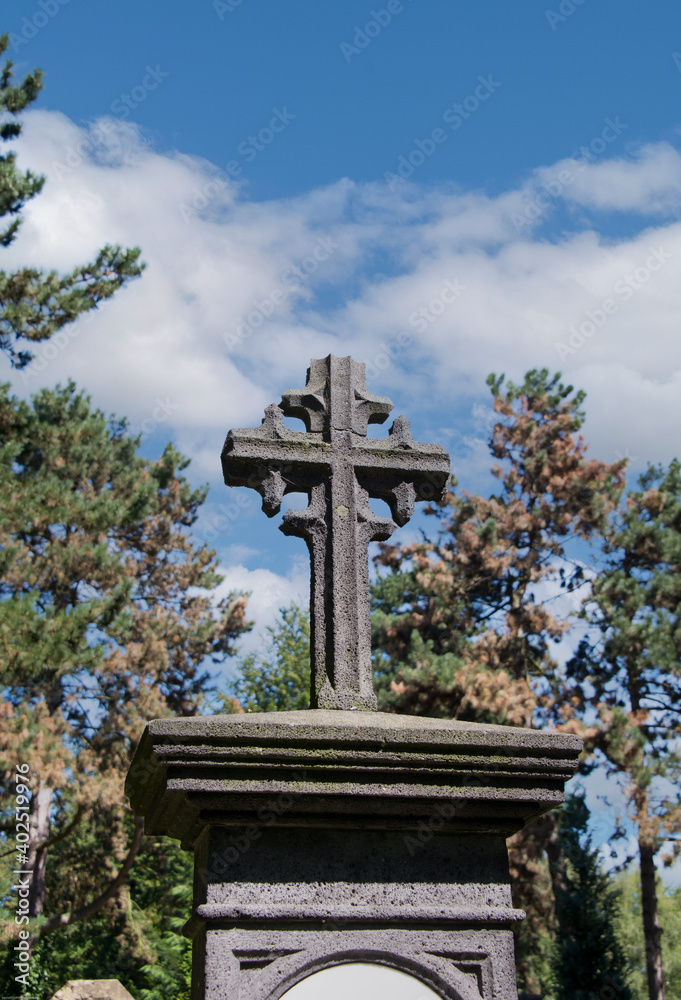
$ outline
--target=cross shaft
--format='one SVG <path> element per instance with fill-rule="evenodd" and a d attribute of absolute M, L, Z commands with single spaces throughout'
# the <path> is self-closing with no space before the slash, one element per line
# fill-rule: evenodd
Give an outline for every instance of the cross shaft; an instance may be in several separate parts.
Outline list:
<path fill-rule="evenodd" d="M 287 511 L 280 527 L 285 534 L 304 538 L 311 557 L 311 707 L 342 709 L 376 709 L 372 678 L 368 568 L 368 543 L 386 539 L 413 514 L 415 499 L 437 499 L 446 487 L 450 472 L 448 456 L 441 446 L 413 442 L 407 418 L 397 418 L 385 439 L 367 438 L 367 423 L 383 423 L 393 406 L 387 398 L 374 396 L 366 390 L 364 365 L 351 358 L 312 359 L 305 388 L 284 393 L 279 406 L 268 406 L 261 428 L 229 431 L 221 457 L 226 485 L 254 487 L 263 498 L 263 510 L 271 517 L 279 511 L 284 494 L 304 491 L 310 499 L 306 511 Z M 373 514 L 368 498 L 382 498 L 390 505 L 391 519 Z M 305 422 L 306 432 L 290 430 L 284 423 L 283 416 L 297 416 Z"/>

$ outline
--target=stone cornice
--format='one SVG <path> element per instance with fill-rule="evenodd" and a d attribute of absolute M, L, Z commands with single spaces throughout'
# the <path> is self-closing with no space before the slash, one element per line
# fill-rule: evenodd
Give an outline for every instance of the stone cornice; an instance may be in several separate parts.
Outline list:
<path fill-rule="evenodd" d="M 582 744 L 578 737 L 566 734 L 381 713 L 310 710 L 306 711 L 157 720 L 148 724 L 132 765 L 126 786 L 134 809 L 146 816 L 146 831 L 180 838 L 187 847 L 194 842 L 207 822 L 242 826 L 273 800 L 286 795 L 291 801 L 274 816 L 275 826 L 334 826 L 411 829 L 433 814 L 445 816 L 449 828 L 474 831 L 503 826 L 511 832 L 562 801 L 564 783 L 575 773 Z"/>

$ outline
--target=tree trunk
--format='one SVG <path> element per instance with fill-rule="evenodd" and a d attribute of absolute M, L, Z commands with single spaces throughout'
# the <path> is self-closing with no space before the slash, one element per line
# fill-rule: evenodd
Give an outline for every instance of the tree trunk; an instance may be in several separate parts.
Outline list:
<path fill-rule="evenodd" d="M 656 885 L 656 872 L 654 862 L 654 844 L 647 839 L 639 838 L 642 908 L 649 1000 L 665 1000 L 661 946 L 661 927 L 659 922 Z"/>
<path fill-rule="evenodd" d="M 31 881 L 29 891 L 29 917 L 37 917 L 43 914 L 45 894 L 45 875 L 48 849 L 47 844 L 49 838 L 50 820 L 50 812 L 54 791 L 40 780 L 32 793 L 29 817 L 30 828 L 29 837 L 29 848 L 27 860 L 27 869 L 31 871 Z"/>
<path fill-rule="evenodd" d="M 561 890 L 566 891 L 566 860 L 564 851 L 560 843 L 560 830 L 555 812 L 551 811 L 534 822 L 540 831 L 540 842 L 545 849 L 548 861 L 554 901 Z"/>
<path fill-rule="evenodd" d="M 86 919 L 101 909 L 110 898 L 124 886 L 129 872 L 141 845 L 144 827 L 144 821 L 142 817 L 135 817 L 135 832 L 127 856 L 118 874 L 109 884 L 102 894 L 85 906 L 80 908 L 49 919 L 41 926 L 41 933 L 45 934 L 70 925 L 75 922 Z"/>

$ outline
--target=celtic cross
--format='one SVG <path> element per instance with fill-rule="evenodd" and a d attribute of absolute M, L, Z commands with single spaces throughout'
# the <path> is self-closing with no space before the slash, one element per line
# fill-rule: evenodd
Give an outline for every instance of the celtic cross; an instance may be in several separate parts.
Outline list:
<path fill-rule="evenodd" d="M 413 514 L 415 500 L 438 498 L 447 486 L 450 470 L 448 457 L 443 447 L 413 441 L 408 420 L 398 416 L 385 439 L 367 438 L 368 423 L 384 423 L 393 405 L 389 399 L 372 395 L 365 386 L 365 365 L 348 358 L 312 359 L 304 389 L 285 392 L 279 405 L 267 406 L 261 428 L 230 430 L 221 457 L 226 485 L 252 487 L 260 493 L 264 512 L 271 517 L 279 511 L 284 494 L 306 492 L 309 502 L 305 511 L 290 510 L 283 515 L 282 532 L 305 539 L 311 557 L 311 707 L 338 709 L 376 709 L 372 678 L 368 568 L 368 543 L 386 539 Z M 370 508 L 369 498 L 381 498 L 388 503 L 393 518 L 377 516 Z M 301 418 L 307 431 L 289 430 L 283 417 Z"/>

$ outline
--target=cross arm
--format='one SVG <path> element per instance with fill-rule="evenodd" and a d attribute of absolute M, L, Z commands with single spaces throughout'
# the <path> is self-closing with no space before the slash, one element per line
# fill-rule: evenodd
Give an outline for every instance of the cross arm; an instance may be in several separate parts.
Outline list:
<path fill-rule="evenodd" d="M 443 496 L 450 478 L 450 463 L 448 454 L 442 446 L 414 441 L 411 433 L 409 420 L 404 417 L 398 417 L 391 428 L 387 439 L 366 438 L 356 442 L 355 467 L 359 484 L 372 496 L 385 500 L 390 507 L 392 515 L 398 525 L 404 526 L 413 514 L 416 500 L 438 500 Z"/>
<path fill-rule="evenodd" d="M 331 468 L 331 445 L 316 435 L 288 429 L 283 421 L 283 412 L 277 405 L 267 406 L 261 427 L 254 429 L 234 429 L 228 433 L 221 457 L 224 480 L 227 486 L 243 486 L 256 489 L 263 499 L 262 508 L 270 518 L 278 512 L 284 495 L 291 492 L 307 491 L 318 481 L 320 473 Z"/>

